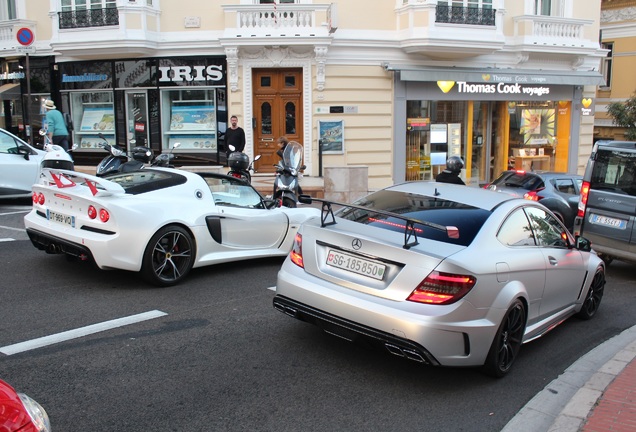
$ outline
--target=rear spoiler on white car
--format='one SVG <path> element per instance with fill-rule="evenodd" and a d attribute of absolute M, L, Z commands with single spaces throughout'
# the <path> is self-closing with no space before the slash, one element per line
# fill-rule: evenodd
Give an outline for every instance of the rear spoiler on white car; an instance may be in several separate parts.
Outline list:
<path fill-rule="evenodd" d="M 60 189 L 78 186 L 82 184 L 89 188 L 93 196 L 110 196 L 126 193 L 123 187 L 117 183 L 100 177 L 75 171 L 49 168 L 44 168 L 42 171 L 42 179 L 50 185 L 54 185 Z"/>
<path fill-rule="evenodd" d="M 356 205 L 314 198 L 308 195 L 299 195 L 299 202 L 306 204 L 312 204 L 312 202 L 322 202 L 321 227 L 337 224 L 333 212 L 332 205 L 336 205 L 349 208 L 362 210 L 370 213 L 400 219 L 404 221 L 404 241 L 403 248 L 408 249 L 419 244 L 416 231 L 414 225 L 417 224 L 441 231 L 446 232 L 449 238 L 459 238 L 459 228 L 452 226 L 445 226 L 434 223 L 411 218 L 405 216 L 401 214 Z M 326 220 L 330 217 L 329 221 Z"/>

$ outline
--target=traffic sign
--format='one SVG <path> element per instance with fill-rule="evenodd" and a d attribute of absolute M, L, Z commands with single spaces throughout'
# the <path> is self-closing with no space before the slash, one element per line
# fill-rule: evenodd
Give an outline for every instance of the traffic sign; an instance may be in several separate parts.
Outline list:
<path fill-rule="evenodd" d="M 16 34 L 16 38 L 19 44 L 23 46 L 27 46 L 31 45 L 34 41 L 35 37 L 33 32 L 30 28 L 23 27 L 18 30 Z"/>
<path fill-rule="evenodd" d="M 20 53 L 31 54 L 35 54 L 36 52 L 36 47 L 34 46 L 17 46 L 16 48 L 16 52 Z"/>

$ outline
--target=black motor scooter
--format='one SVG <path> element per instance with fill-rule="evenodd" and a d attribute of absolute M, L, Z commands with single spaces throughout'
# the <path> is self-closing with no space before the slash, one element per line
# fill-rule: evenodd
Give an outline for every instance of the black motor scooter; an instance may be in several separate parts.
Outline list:
<path fill-rule="evenodd" d="M 152 149 L 142 146 L 135 146 L 130 155 L 120 146 L 116 144 L 110 144 L 103 134 L 99 132 L 98 137 L 104 141 L 98 145 L 109 153 L 97 166 L 96 171 L 96 176 L 101 177 L 115 173 L 136 171 L 141 169 L 152 160 Z M 130 140 L 131 145 L 135 145 L 135 140 Z"/>
<path fill-rule="evenodd" d="M 254 171 L 253 164 L 256 161 L 260 159 L 261 155 L 256 155 L 253 162 L 250 162 L 249 156 L 244 153 L 236 151 L 234 145 L 229 145 L 229 149 L 232 151 L 228 157 L 228 166 L 231 168 L 227 175 L 244 180 L 248 183 L 251 183 L 251 176 L 250 171 Z"/>
<path fill-rule="evenodd" d="M 274 167 L 276 168 L 276 176 L 274 180 L 274 189 L 272 198 L 277 201 L 283 206 L 293 208 L 297 207 L 298 199 L 300 193 L 299 176 L 302 176 L 301 171 L 307 168 L 302 163 L 302 158 L 303 148 L 297 141 L 290 141 L 285 147 L 283 151 L 282 158 Z"/>

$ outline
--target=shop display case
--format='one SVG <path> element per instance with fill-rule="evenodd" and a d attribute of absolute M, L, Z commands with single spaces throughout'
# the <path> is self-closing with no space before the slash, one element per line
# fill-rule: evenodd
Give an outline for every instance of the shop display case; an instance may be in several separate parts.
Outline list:
<path fill-rule="evenodd" d="M 99 148 L 99 144 L 104 141 L 98 136 L 101 132 L 110 143 L 115 143 L 115 123 L 114 106 L 109 94 L 100 93 L 88 94 L 83 92 L 74 94 L 71 98 L 71 106 L 73 121 L 75 128 L 73 132 L 73 142 L 78 145 L 77 150 L 93 150 Z M 102 101 L 98 100 L 106 99 Z"/>
<path fill-rule="evenodd" d="M 176 142 L 180 143 L 179 151 L 191 151 L 203 150 L 207 152 L 217 152 L 216 108 L 214 100 L 214 90 L 203 90 L 198 92 L 203 96 L 208 96 L 204 99 L 190 99 L 186 100 L 180 99 L 181 91 L 164 91 L 164 109 L 169 108 L 170 116 L 164 118 L 164 148 L 172 148 Z"/>

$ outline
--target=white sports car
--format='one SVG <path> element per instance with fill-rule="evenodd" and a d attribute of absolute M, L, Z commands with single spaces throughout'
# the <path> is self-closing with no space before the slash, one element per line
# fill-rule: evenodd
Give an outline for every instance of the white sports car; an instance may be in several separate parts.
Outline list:
<path fill-rule="evenodd" d="M 320 211 L 314 207 L 278 208 L 274 200 L 266 200 L 250 185 L 238 179 L 219 174 L 190 172 L 166 168 L 153 168 L 101 178 L 72 171 L 44 169 L 42 182 L 33 186 L 33 209 L 24 219 L 27 232 L 34 246 L 49 253 L 62 253 L 85 260 L 93 260 L 100 269 L 119 269 L 140 272 L 147 281 L 158 286 L 169 286 L 180 282 L 192 268 L 225 262 L 254 258 L 285 255 L 289 253 L 297 230 L 301 223 L 313 217 L 319 217 Z"/>
<path fill-rule="evenodd" d="M 3 129 L 0 129 L 0 198 L 10 198 L 29 197 L 31 190 L 31 186 L 37 181 L 39 174 L 40 164 L 46 152 L 38 149 L 30 145 L 14 135 Z"/>

